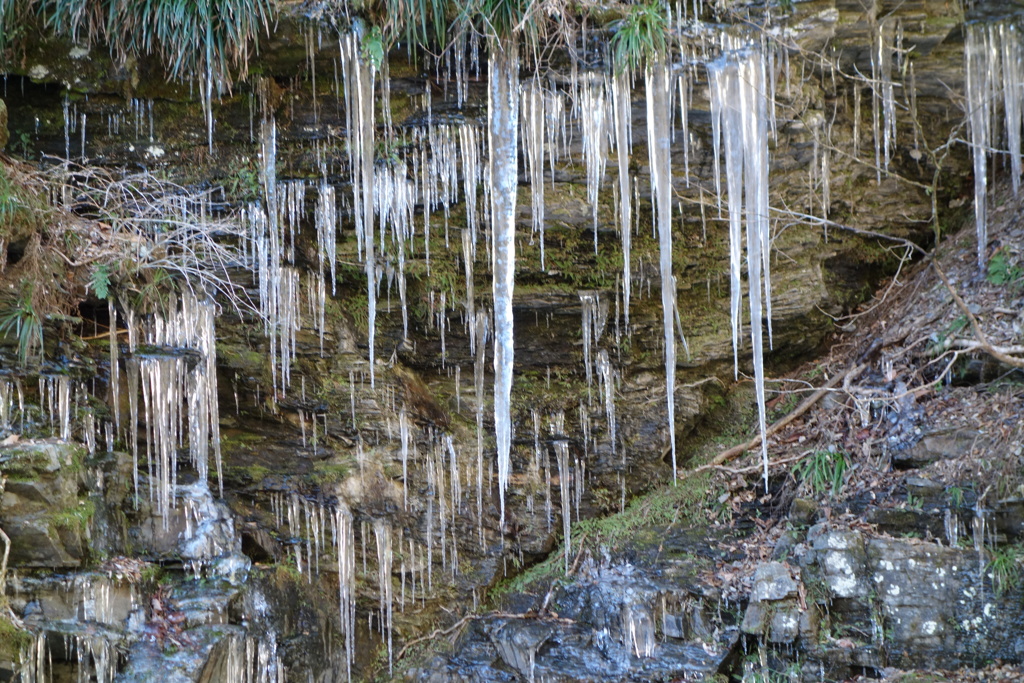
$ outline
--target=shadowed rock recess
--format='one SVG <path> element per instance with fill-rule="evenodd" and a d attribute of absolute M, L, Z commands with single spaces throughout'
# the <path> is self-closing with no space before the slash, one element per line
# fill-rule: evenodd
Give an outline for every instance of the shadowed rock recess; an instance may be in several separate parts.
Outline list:
<path fill-rule="evenodd" d="M 0 0 L 0 636 L 0 681 L 328 682 L 337 681 L 752 681 L 925 680 L 1024 680 L 1024 429 L 1019 418 L 1024 378 L 1024 239 L 1019 188 L 1024 80 L 1024 25 L 1000 3 L 835 0 L 621 4 L 488 2 L 472 4 L 271 0 L 153 3 Z"/>

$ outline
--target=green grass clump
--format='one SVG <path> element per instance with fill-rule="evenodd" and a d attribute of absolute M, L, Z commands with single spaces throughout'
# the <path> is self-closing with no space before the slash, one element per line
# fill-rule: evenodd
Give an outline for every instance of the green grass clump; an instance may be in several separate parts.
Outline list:
<path fill-rule="evenodd" d="M 1020 547 L 1016 546 L 1009 546 L 992 550 L 990 554 L 990 559 L 986 567 L 986 573 L 990 576 L 997 595 L 1003 595 L 1008 592 L 1015 589 L 1020 585 L 1023 571 L 1021 566 L 1024 556 Z"/>
<path fill-rule="evenodd" d="M 848 462 L 846 454 L 840 451 L 819 450 L 815 452 L 797 464 L 794 468 L 794 474 L 800 483 L 806 483 L 815 495 L 823 493 L 827 490 L 834 496 L 842 489 L 844 476 L 848 466 Z"/>
<path fill-rule="evenodd" d="M 33 303 L 32 290 L 33 286 L 25 280 L 22 287 L 22 295 L 0 310 L 0 336 L 11 336 L 16 340 L 18 360 L 22 366 L 26 366 L 31 358 L 42 352 L 43 346 L 43 329 L 42 318 Z"/>
<path fill-rule="evenodd" d="M 651 0 L 647 3 L 631 6 L 628 15 L 617 23 L 616 31 L 612 39 L 612 49 L 614 61 L 617 70 L 638 68 L 645 62 L 651 62 L 667 54 L 667 36 L 669 28 L 665 7 L 656 0 Z"/>

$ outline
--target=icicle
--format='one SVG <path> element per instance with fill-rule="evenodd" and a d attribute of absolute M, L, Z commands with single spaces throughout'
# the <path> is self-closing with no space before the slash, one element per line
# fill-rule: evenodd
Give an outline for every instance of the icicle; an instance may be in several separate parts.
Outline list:
<path fill-rule="evenodd" d="M 486 349 L 488 334 L 488 312 L 481 310 L 477 310 L 475 324 L 476 356 L 474 368 L 474 380 L 476 412 L 477 460 L 477 521 L 481 547 L 484 548 L 483 507 L 483 419 L 485 403 L 484 382 Z"/>
<path fill-rule="evenodd" d="M 408 510 L 408 490 L 409 486 L 408 475 L 408 465 L 410 434 L 410 428 L 407 415 L 404 406 L 399 415 L 399 422 L 401 445 L 401 449 L 402 469 L 403 475 L 402 479 L 403 483 L 403 505 L 404 509 Z"/>
<path fill-rule="evenodd" d="M 888 17 L 879 24 L 876 46 L 877 54 L 878 71 L 874 87 L 881 89 L 880 97 L 881 101 L 883 128 L 882 143 L 884 172 L 888 174 L 889 166 L 896 140 L 896 115 L 894 91 L 894 85 L 892 76 L 893 28 L 893 17 Z M 877 162 L 877 141 L 876 143 L 876 164 Z"/>
<path fill-rule="evenodd" d="M 483 176 L 483 169 L 480 160 L 480 143 L 478 131 L 473 125 L 461 125 L 459 129 L 460 157 L 462 161 L 464 194 L 467 221 L 472 239 L 473 255 L 475 259 L 475 247 L 479 230 L 479 222 L 477 204 L 477 191 L 478 185 Z"/>
<path fill-rule="evenodd" d="M 1011 164 L 1011 179 L 1015 194 L 1020 192 L 1020 179 L 1022 171 L 1022 158 L 1021 127 L 1024 116 L 1021 100 L 1024 95 L 1024 47 L 1020 33 L 1015 25 L 1001 22 L 998 29 L 1002 52 L 1003 101 L 1004 105 L 1005 127 Z"/>
<path fill-rule="evenodd" d="M 553 442 L 559 474 L 561 501 L 561 510 L 563 530 L 564 562 L 565 575 L 568 575 L 570 566 L 570 556 L 572 551 L 571 538 L 571 507 L 569 452 L 569 445 L 567 441 L 560 440 Z"/>
<path fill-rule="evenodd" d="M 995 25 L 981 24 L 969 24 L 965 27 L 966 95 L 971 148 L 973 156 L 975 185 L 975 217 L 977 236 L 977 258 L 979 270 L 985 269 L 988 238 L 987 218 L 988 158 L 991 148 L 995 145 L 996 131 L 994 115 L 996 108 L 995 101 L 1001 91 L 1014 191 L 1019 192 L 1021 168 L 1021 143 L 1020 134 L 1022 111 L 1020 102 L 1024 85 L 1021 62 L 1024 57 L 1019 32 L 1012 24 L 1000 23 Z"/>
<path fill-rule="evenodd" d="M 533 76 L 523 89 L 522 112 L 521 116 L 524 157 L 529 174 L 532 200 L 532 217 L 533 233 L 539 236 L 541 270 L 545 270 L 544 221 L 545 217 L 543 171 L 544 167 L 545 100 L 539 76 Z"/>
<path fill-rule="evenodd" d="M 110 407 L 114 417 L 115 431 L 120 435 L 121 425 L 120 388 L 120 366 L 117 323 L 117 311 L 112 298 L 108 302 L 109 330 L 110 362 L 109 382 L 111 397 L 111 403 Z"/>
<path fill-rule="evenodd" d="M 343 502 L 339 501 L 334 516 L 334 540 L 337 565 L 339 589 L 339 607 L 341 627 L 345 643 L 347 680 L 351 680 L 351 669 L 355 656 L 355 605 L 356 601 L 355 586 L 355 554 L 353 520 L 351 512 Z"/>
<path fill-rule="evenodd" d="M 606 350 L 602 349 L 597 356 L 597 373 L 601 381 L 607 424 L 610 436 L 611 452 L 614 456 L 616 452 L 617 433 L 614 400 L 615 371 L 611 364 Z"/>
<path fill-rule="evenodd" d="M 393 561 L 392 538 L 392 530 L 388 521 L 381 519 L 374 519 L 373 526 L 377 549 L 380 615 L 382 626 L 387 632 L 387 641 L 389 672 L 391 672 L 393 664 L 392 634 L 393 630 L 393 599 L 391 578 Z"/>
<path fill-rule="evenodd" d="M 469 329 L 470 353 L 474 353 L 476 347 L 475 322 L 475 311 L 473 271 L 473 252 L 472 235 L 470 229 L 463 229 L 461 233 L 463 265 L 464 269 L 465 309 L 465 318 L 466 324 Z"/>
<path fill-rule="evenodd" d="M 318 263 L 321 276 L 325 278 L 324 271 L 329 270 L 332 286 L 332 295 L 336 295 L 336 247 L 337 213 L 335 191 L 324 179 L 319 186 L 315 220 L 318 242 Z"/>
<path fill-rule="evenodd" d="M 593 368 L 592 357 L 592 346 L 597 340 L 594 334 L 594 320 L 597 316 L 597 311 L 599 306 L 597 293 L 592 291 L 580 291 L 579 295 L 581 306 L 581 319 L 583 354 L 585 374 L 587 380 L 588 396 L 592 385 Z"/>
<path fill-rule="evenodd" d="M 582 132 L 584 161 L 586 168 L 588 198 L 592 209 L 595 255 L 598 247 L 597 235 L 598 225 L 598 194 L 603 180 L 608 153 L 608 119 L 606 91 L 603 75 L 595 73 L 583 83 L 580 93 L 579 116 Z"/>
<path fill-rule="evenodd" d="M 511 431 L 510 398 L 512 382 L 514 347 L 512 305 L 515 265 L 515 208 L 517 192 L 517 138 L 519 54 L 515 42 L 503 45 L 493 40 L 490 49 L 489 98 L 488 103 L 492 245 L 493 296 L 494 304 L 494 406 L 500 505 L 500 529 L 504 530 L 505 514 L 505 495 L 510 475 Z"/>
<path fill-rule="evenodd" d="M 683 172 L 686 177 L 686 186 L 690 187 L 690 100 L 692 96 L 690 89 L 690 71 L 684 71 L 679 77 L 679 101 L 680 131 L 683 137 Z"/>
<path fill-rule="evenodd" d="M 630 75 L 624 70 L 612 78 L 612 91 L 615 131 L 615 142 L 617 157 L 619 180 L 618 200 L 619 204 L 619 225 L 622 248 L 623 268 L 622 276 L 623 310 L 625 327 L 628 333 L 631 290 L 631 229 L 632 225 L 630 197 L 629 155 L 632 144 Z"/>
<path fill-rule="evenodd" d="M 565 94 L 551 89 L 546 95 L 545 109 L 546 143 L 548 150 L 549 164 L 553 188 L 555 180 L 555 166 L 559 156 L 559 149 L 567 153 L 568 145 L 565 105 Z"/>
<path fill-rule="evenodd" d="M 362 252 L 367 280 L 368 341 L 369 366 L 371 389 L 375 383 L 375 359 L 376 291 L 377 275 L 373 228 L 374 202 L 374 136 L 375 130 L 374 107 L 374 83 L 375 75 L 373 66 L 360 57 L 359 37 L 355 32 L 341 37 L 341 51 L 349 120 L 349 147 L 354 171 L 353 198 L 357 235 L 361 235 L 363 244 Z"/>
<path fill-rule="evenodd" d="M 675 293 L 672 262 L 671 205 L 672 201 L 670 115 L 669 103 L 671 85 L 669 66 L 662 61 L 647 69 L 647 105 L 648 143 L 650 159 L 652 194 L 660 246 L 660 264 L 662 287 L 663 322 L 668 422 L 674 482 L 677 476 L 675 411 L 675 386 L 676 340 L 674 329 Z"/>
<path fill-rule="evenodd" d="M 746 240 L 751 334 L 760 429 L 763 438 L 766 432 L 764 397 L 762 322 L 762 291 L 765 299 L 770 341 L 771 327 L 769 252 L 770 240 L 768 215 L 767 110 L 765 63 L 763 53 L 752 48 L 727 53 L 708 66 L 713 107 L 721 115 L 720 129 L 725 138 L 731 250 L 733 337 L 734 355 L 738 347 L 739 311 L 741 299 L 739 269 L 742 248 L 741 235 L 742 210 L 746 208 Z M 761 438 L 765 482 L 767 488 L 767 441 Z"/>

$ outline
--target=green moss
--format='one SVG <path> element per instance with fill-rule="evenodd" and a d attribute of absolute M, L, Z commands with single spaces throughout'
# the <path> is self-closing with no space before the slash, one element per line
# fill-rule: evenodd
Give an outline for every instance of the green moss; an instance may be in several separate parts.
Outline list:
<path fill-rule="evenodd" d="M 13 624 L 0 612 L 0 660 L 17 661 L 22 650 L 29 647 L 32 642 L 32 635 L 27 631 L 20 629 Z"/>
<path fill-rule="evenodd" d="M 307 581 L 292 562 L 290 558 L 276 564 L 273 571 L 273 580 L 277 587 L 283 590 L 290 586 L 301 586 Z"/>
<path fill-rule="evenodd" d="M 583 548 L 583 544 L 594 550 L 599 548 L 615 551 L 625 548 L 659 543 L 665 536 L 665 526 L 672 525 L 679 527 L 700 526 L 704 520 L 703 509 L 711 494 L 710 472 L 681 479 L 678 484 L 664 486 L 633 500 L 624 511 L 603 518 L 582 520 L 572 526 L 571 535 L 573 546 L 569 552 L 574 558 Z M 508 581 L 498 585 L 492 593 L 492 599 L 505 593 L 529 590 L 532 586 L 541 584 L 545 587 L 564 571 L 564 550 L 564 544 L 543 561 Z"/>
<path fill-rule="evenodd" d="M 225 467 L 225 479 L 228 479 L 255 485 L 259 485 L 271 472 L 270 468 L 257 464 L 252 464 L 241 466 L 231 466 Z"/>
<path fill-rule="evenodd" d="M 84 533 L 95 514 L 95 503 L 90 499 L 78 500 L 77 506 L 51 512 L 47 518 L 52 529 L 64 529 Z"/>
<path fill-rule="evenodd" d="M 347 462 L 342 463 L 326 461 L 314 463 L 313 472 L 310 476 L 311 481 L 317 485 L 322 486 L 340 482 L 346 478 L 351 470 L 351 465 Z"/>

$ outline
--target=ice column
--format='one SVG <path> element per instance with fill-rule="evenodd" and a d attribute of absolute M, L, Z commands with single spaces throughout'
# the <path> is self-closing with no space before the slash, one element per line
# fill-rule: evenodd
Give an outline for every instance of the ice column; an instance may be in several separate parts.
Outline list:
<path fill-rule="evenodd" d="M 374 135 L 375 131 L 373 98 L 375 73 L 372 64 L 367 63 L 360 55 L 359 37 L 355 32 L 341 38 L 341 51 L 346 94 L 350 158 L 353 175 L 353 204 L 357 235 L 361 237 L 362 251 L 367 281 L 368 317 L 367 321 L 369 365 L 371 388 L 375 383 L 375 352 L 376 288 L 377 278 L 373 228 L 374 202 Z"/>
<path fill-rule="evenodd" d="M 619 180 L 618 198 L 619 202 L 619 225 L 623 258 L 622 286 L 624 322 L 628 335 L 629 325 L 629 313 L 631 293 L 631 229 L 632 225 L 630 195 L 629 156 L 631 145 L 631 102 L 630 75 L 624 70 L 612 78 L 612 92 L 615 132 L 615 142 Z"/>
<path fill-rule="evenodd" d="M 514 41 L 503 45 L 494 40 L 490 47 L 489 97 L 488 101 L 490 198 L 491 202 L 493 294 L 494 306 L 494 408 L 500 503 L 500 528 L 504 529 L 505 513 L 505 497 L 510 471 L 511 431 L 510 399 L 512 382 L 514 349 L 512 300 L 514 285 L 515 257 L 515 211 L 517 188 L 518 77 L 519 63 L 518 49 Z"/>
<path fill-rule="evenodd" d="M 580 93 L 580 108 L 579 115 L 582 131 L 584 160 L 586 169 L 588 198 L 592 209 L 595 255 L 597 252 L 598 204 L 598 195 L 605 171 L 608 153 L 608 124 L 606 91 L 603 75 L 593 74 L 583 83 Z"/>
<path fill-rule="evenodd" d="M 648 142 L 651 172 L 652 198 L 660 245 L 660 264 L 662 291 L 665 373 L 667 396 L 667 412 L 674 481 L 676 477 L 675 386 L 676 340 L 674 329 L 675 299 L 675 287 L 672 272 L 672 252 L 671 215 L 672 193 L 671 171 L 670 94 L 671 84 L 669 66 L 662 61 L 649 67 L 647 74 L 647 108 Z"/>

